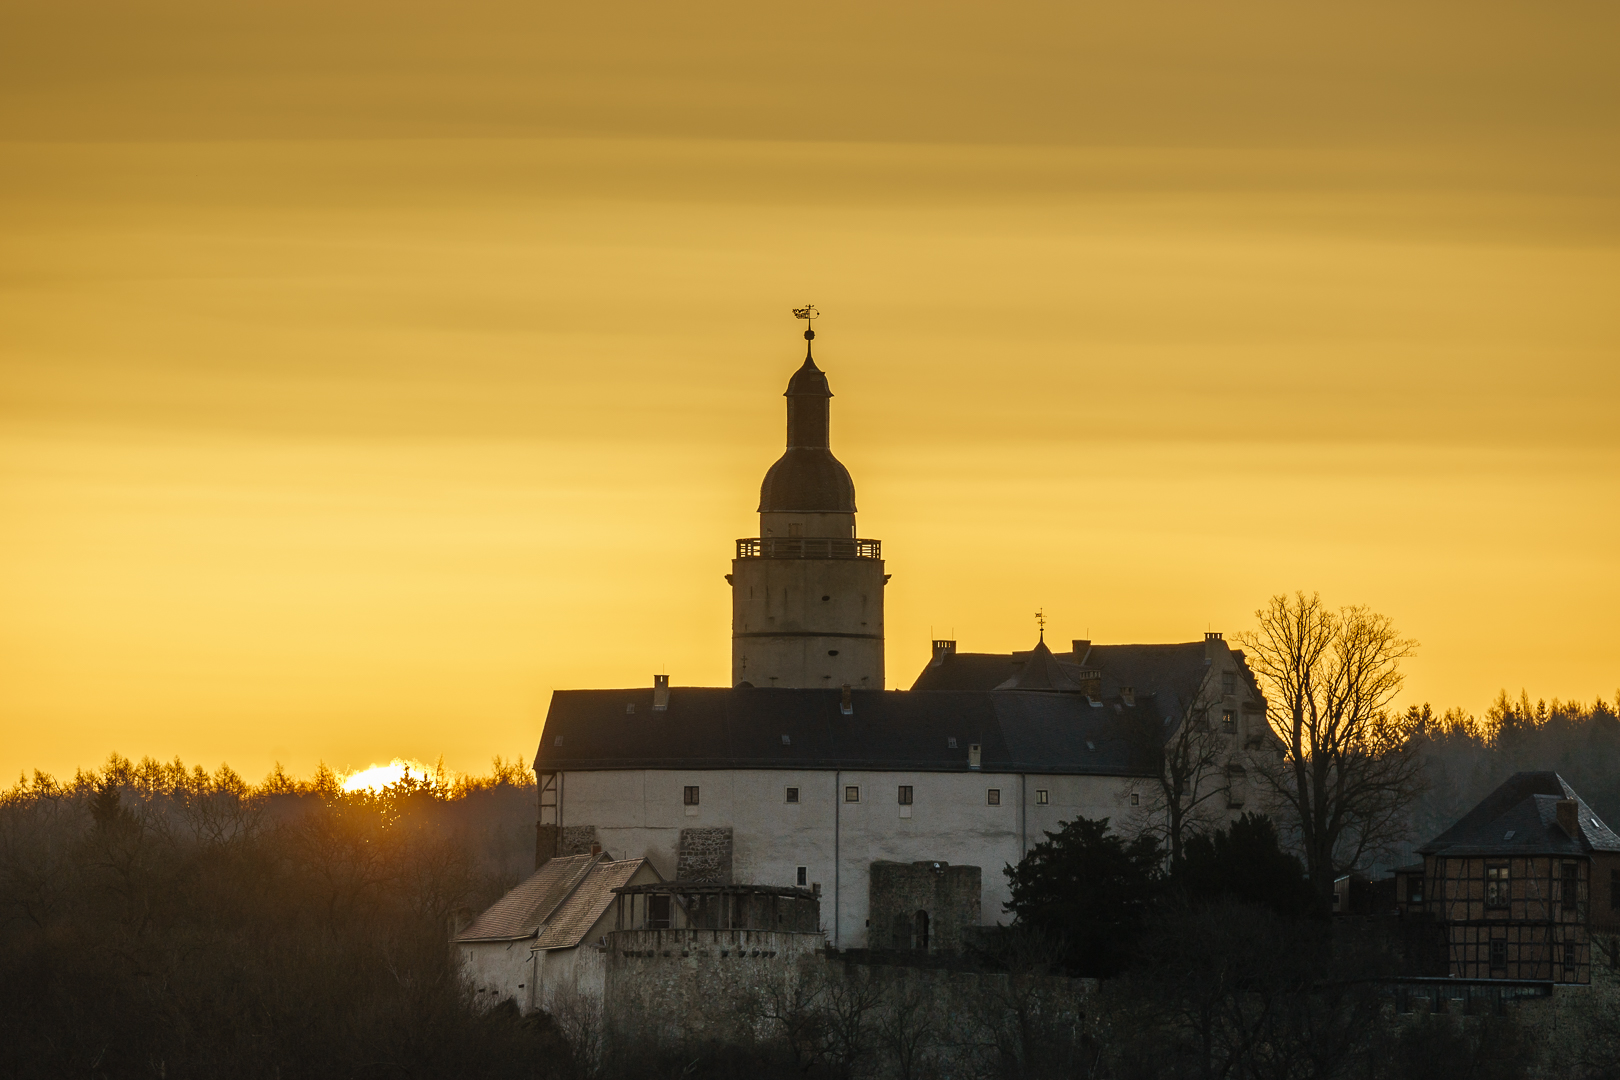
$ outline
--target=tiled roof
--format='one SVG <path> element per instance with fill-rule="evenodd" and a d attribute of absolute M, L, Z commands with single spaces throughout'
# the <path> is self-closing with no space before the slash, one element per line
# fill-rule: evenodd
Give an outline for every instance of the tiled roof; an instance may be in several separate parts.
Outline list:
<path fill-rule="evenodd" d="M 1037 688 L 1079 690 L 1082 668 L 1100 671 L 1102 700 L 1117 701 L 1123 687 L 1133 688 L 1137 700 L 1156 698 L 1166 716 L 1179 716 L 1182 701 L 1191 701 L 1202 687 L 1209 670 L 1204 641 L 1160 644 L 1089 645 L 1080 656 L 1072 652 L 1053 654 L 1042 644 L 1032 651 L 1004 654 L 950 653 L 929 662 L 912 685 L 912 691 L 951 692 Z M 1258 706 L 1262 701 L 1251 673 L 1240 652 L 1232 650 L 1244 683 L 1244 697 Z"/>
<path fill-rule="evenodd" d="M 603 860 L 602 855 L 577 855 L 552 858 L 473 921 L 455 940 L 460 942 L 515 940 L 534 936 L 541 925 L 589 873 L 593 865 Z"/>
<path fill-rule="evenodd" d="M 1456 856 L 1477 855 L 1568 855 L 1601 852 L 1620 852 L 1620 838 L 1556 772 L 1521 772 L 1513 775 L 1446 831 L 1419 849 L 1420 854 Z M 1577 836 L 1571 837 L 1557 823 L 1557 802 L 1568 799 L 1577 802 Z"/>
<path fill-rule="evenodd" d="M 841 713 L 840 690 L 703 687 L 674 687 L 664 711 L 651 710 L 652 689 L 555 691 L 534 765 L 540 771 L 642 768 L 861 768 L 967 772 L 970 744 L 982 746 L 982 771 L 1144 776 L 1152 774 L 1151 738 L 1164 736 L 1167 716 L 1151 697 L 1129 707 L 1117 699 L 1094 705 L 1084 695 L 1048 691 L 935 693 L 911 691 L 851 691 L 852 714 Z"/>
<path fill-rule="evenodd" d="M 616 897 L 612 890 L 628 883 L 638 870 L 648 862 L 644 859 L 599 862 L 543 925 L 534 947 L 540 949 L 570 948 L 579 945 L 587 932 L 605 914 Z"/>

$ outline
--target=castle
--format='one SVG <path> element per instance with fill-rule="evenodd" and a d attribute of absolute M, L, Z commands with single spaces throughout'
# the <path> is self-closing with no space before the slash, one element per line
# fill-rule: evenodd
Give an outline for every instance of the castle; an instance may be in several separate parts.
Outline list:
<path fill-rule="evenodd" d="M 932 657 L 907 690 L 887 690 L 884 648 L 885 565 L 879 540 L 858 536 L 854 482 L 831 448 L 831 388 L 807 346 L 806 358 L 787 384 L 786 450 L 766 474 L 760 492 L 758 535 L 736 540 L 732 568 L 732 679 L 728 687 L 673 686 L 661 675 L 649 687 L 555 691 L 533 764 L 540 785 L 536 878 L 563 874 L 554 861 L 582 884 L 609 872 L 622 889 L 652 888 L 653 879 L 694 887 L 746 887 L 817 898 L 826 945 L 836 948 L 950 952 L 977 926 L 1002 921 L 1009 894 L 1001 868 L 1016 863 L 1049 831 L 1080 815 L 1138 826 L 1157 809 L 1161 747 L 1184 725 L 1197 724 L 1220 749 L 1218 815 L 1236 815 L 1246 801 L 1246 756 L 1266 738 L 1265 702 L 1241 655 L 1215 633 L 1185 643 L 1106 645 L 1078 639 L 1056 652 L 1041 637 L 1028 651 L 1000 654 L 958 652 L 955 641 L 934 641 Z M 538 967 L 524 962 L 548 926 L 568 922 L 570 950 L 617 925 L 609 891 L 552 883 L 494 923 L 504 936 L 460 935 L 464 943 L 499 942 L 526 983 L 491 966 L 487 980 L 530 1000 Z M 580 888 L 598 899 L 568 917 L 539 911 L 541 892 L 550 912 Z M 638 909 L 637 926 L 673 925 L 668 907 Z"/>

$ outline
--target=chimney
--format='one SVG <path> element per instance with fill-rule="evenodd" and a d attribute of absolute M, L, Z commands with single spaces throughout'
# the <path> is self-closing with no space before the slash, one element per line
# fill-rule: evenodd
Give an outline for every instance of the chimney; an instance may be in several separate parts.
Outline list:
<path fill-rule="evenodd" d="M 669 676 L 665 674 L 654 675 L 653 703 L 652 707 L 654 711 L 667 711 L 669 699 Z"/>
<path fill-rule="evenodd" d="M 1579 839 L 1578 810 L 1578 803 L 1573 799 L 1561 799 L 1556 802 L 1556 817 L 1558 825 L 1572 839 Z"/>
<path fill-rule="evenodd" d="M 849 684 L 843 684 L 841 693 L 840 712 L 844 715 L 853 715 L 853 708 L 851 690 Z"/>
<path fill-rule="evenodd" d="M 1089 654 L 1091 643 L 1090 639 L 1072 639 L 1073 662 L 1078 665 L 1083 665 Z"/>
<path fill-rule="evenodd" d="M 1123 703 L 1128 706 L 1135 706 L 1136 702 L 1135 698 L 1134 687 L 1127 685 L 1122 685 L 1119 688 Z"/>
<path fill-rule="evenodd" d="M 981 766 L 981 744 L 970 744 L 968 749 L 969 755 L 968 764 L 970 769 L 979 769 Z"/>
<path fill-rule="evenodd" d="M 590 853 L 592 857 L 600 856 L 602 853 L 602 847 L 600 843 L 593 842 L 590 849 Z"/>
<path fill-rule="evenodd" d="M 956 654 L 956 641 L 947 639 L 935 639 L 932 643 L 932 656 L 931 667 L 941 667 L 951 657 Z"/>
<path fill-rule="evenodd" d="M 1205 643 L 1205 666 L 1211 666 L 1215 656 L 1222 646 L 1223 636 L 1221 632 L 1206 632 L 1204 637 Z"/>

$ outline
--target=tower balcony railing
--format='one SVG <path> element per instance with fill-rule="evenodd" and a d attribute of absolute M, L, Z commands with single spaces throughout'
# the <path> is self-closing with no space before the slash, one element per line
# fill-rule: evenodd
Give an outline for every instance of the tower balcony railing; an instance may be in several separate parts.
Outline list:
<path fill-rule="evenodd" d="M 870 539 L 823 537 L 757 537 L 737 539 L 736 558 L 741 559 L 761 558 L 770 559 L 881 559 L 881 541 Z"/>

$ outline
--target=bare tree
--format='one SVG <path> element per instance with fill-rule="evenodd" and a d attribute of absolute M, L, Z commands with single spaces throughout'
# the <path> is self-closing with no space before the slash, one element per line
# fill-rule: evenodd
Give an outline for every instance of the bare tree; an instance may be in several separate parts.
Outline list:
<path fill-rule="evenodd" d="M 1219 811 L 1224 810 L 1228 783 L 1225 765 L 1232 749 L 1232 738 L 1215 730 L 1209 722 L 1206 687 L 1209 677 L 1207 670 L 1170 689 L 1175 701 L 1167 711 L 1174 726 L 1167 734 L 1157 719 L 1144 718 L 1135 728 L 1143 761 L 1151 763 L 1156 781 L 1133 816 L 1138 830 L 1160 837 L 1173 865 L 1179 864 L 1186 838 L 1214 824 Z M 1126 792 L 1134 791 L 1136 780 L 1126 782 Z"/>
<path fill-rule="evenodd" d="M 1257 772 L 1290 814 L 1304 851 L 1307 872 L 1322 911 L 1330 911 L 1334 878 L 1403 841 L 1408 830 L 1408 812 L 1421 791 L 1423 775 L 1415 738 L 1406 718 L 1388 710 L 1404 681 L 1399 662 L 1415 653 L 1416 641 L 1401 637 L 1390 619 L 1361 606 L 1328 610 L 1315 593 L 1308 598 L 1302 593 L 1275 596 L 1257 614 L 1259 629 L 1239 636 L 1252 669 L 1268 688 L 1269 721 L 1283 744 L 1280 757 L 1256 757 Z"/>

